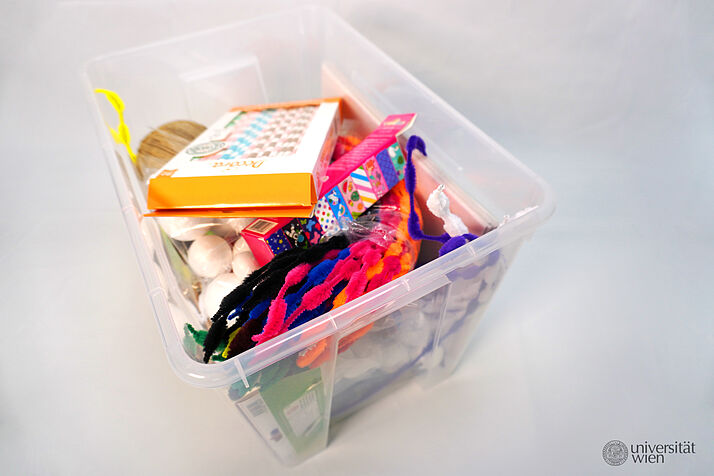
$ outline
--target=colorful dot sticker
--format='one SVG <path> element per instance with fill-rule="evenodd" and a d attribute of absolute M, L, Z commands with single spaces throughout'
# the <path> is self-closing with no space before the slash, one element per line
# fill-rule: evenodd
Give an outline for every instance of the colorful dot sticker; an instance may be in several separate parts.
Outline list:
<path fill-rule="evenodd" d="M 321 227 L 324 234 L 330 233 L 339 229 L 334 213 L 326 198 L 328 197 L 322 197 L 317 203 L 315 210 L 315 217 Z"/>

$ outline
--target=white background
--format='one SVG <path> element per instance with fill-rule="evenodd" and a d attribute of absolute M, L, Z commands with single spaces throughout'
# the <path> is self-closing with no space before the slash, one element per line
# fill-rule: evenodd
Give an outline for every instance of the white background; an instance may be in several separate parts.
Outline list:
<path fill-rule="evenodd" d="M 402 389 L 360 412 L 337 429 L 327 450 L 290 472 L 296 474 L 711 474 L 714 456 L 714 3 L 705 1 L 616 1 L 380 2 L 363 0 L 324 2 L 550 183 L 557 194 L 558 208 L 553 218 L 526 243 L 497 293 L 460 366 L 449 380 L 427 391 L 413 385 Z M 183 384 L 169 368 L 105 165 L 78 75 L 83 61 L 101 53 L 249 17 L 298 2 L 3 2 L 0 6 L 0 144 L 2 148 L 0 254 L 2 289 L 0 349 L 0 464 L 4 474 L 267 474 L 285 471 L 239 416 L 230 419 L 220 395 Z M 629 443 L 695 440 L 697 455 L 668 456 L 664 465 L 610 467 L 601 460 L 602 446 L 613 438 Z"/>

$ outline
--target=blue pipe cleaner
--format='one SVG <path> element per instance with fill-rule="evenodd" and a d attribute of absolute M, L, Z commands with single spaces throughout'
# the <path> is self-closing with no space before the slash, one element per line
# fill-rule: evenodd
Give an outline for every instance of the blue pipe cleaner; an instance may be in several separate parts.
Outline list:
<path fill-rule="evenodd" d="M 257 304 L 249 313 L 249 320 L 251 320 L 260 317 L 269 307 L 272 300 L 268 299 Z"/>
<path fill-rule="evenodd" d="M 299 305 L 301 299 L 307 291 L 315 286 L 324 282 L 327 277 L 332 271 L 337 263 L 340 259 L 340 255 L 347 256 L 347 254 L 340 253 L 337 258 L 330 260 L 325 260 L 314 267 L 308 274 L 305 282 L 297 292 L 286 296 L 285 300 L 287 305 L 286 316 L 290 316 Z"/>
<path fill-rule="evenodd" d="M 329 299 L 312 311 L 306 311 L 300 314 L 288 328 L 292 329 L 309 321 L 327 312 L 332 309 L 333 303 L 335 298 L 347 285 L 349 281 L 343 281 L 336 286 Z"/>

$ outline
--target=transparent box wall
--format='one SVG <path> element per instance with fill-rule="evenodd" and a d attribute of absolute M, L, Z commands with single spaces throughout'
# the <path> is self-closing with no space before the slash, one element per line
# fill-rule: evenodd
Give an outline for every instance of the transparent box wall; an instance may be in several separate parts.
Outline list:
<path fill-rule="evenodd" d="M 327 447 L 330 423 L 345 417 L 407 379 L 417 377 L 426 384 L 434 384 L 454 371 L 493 293 L 522 243 L 553 212 L 554 204 L 548 186 L 492 140 L 329 10 L 308 7 L 223 27 L 97 58 L 88 63 L 84 77 L 108 164 L 155 313 L 170 364 L 180 378 L 196 386 L 222 389 L 233 406 L 241 412 L 282 462 L 293 465 Z M 416 158 L 420 203 L 440 183 L 446 184 L 454 212 L 462 216 L 472 232 L 483 235 L 476 240 L 438 259 L 435 248 L 425 242 L 417 269 L 310 322 L 222 363 L 203 364 L 197 359 L 195 346 L 184 334 L 184 323 L 203 326 L 197 309 L 183 295 L 155 220 L 141 217 L 146 212 L 145 187 L 137 178 L 126 152 L 112 141 L 105 124 L 116 125 L 116 113 L 102 97 L 92 94 L 95 87 L 117 91 L 126 105 L 125 116 L 135 150 L 139 140 L 154 128 L 174 119 L 188 119 L 208 125 L 229 107 L 340 95 L 345 98 L 345 116 L 358 120 L 365 133 L 388 114 L 414 112 L 419 116 L 408 134 L 418 134 L 426 141 L 428 156 Z M 426 232 L 439 232 L 439 222 L 425 215 Z"/>

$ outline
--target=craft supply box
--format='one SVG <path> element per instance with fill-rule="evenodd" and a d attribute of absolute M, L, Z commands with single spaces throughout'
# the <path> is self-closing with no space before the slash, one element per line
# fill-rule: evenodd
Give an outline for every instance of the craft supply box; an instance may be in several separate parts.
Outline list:
<path fill-rule="evenodd" d="M 306 7 L 196 33 L 93 59 L 86 65 L 84 77 L 106 158 L 153 308 L 170 364 L 180 378 L 195 386 L 221 389 L 232 406 L 227 411 L 240 411 L 283 463 L 295 464 L 327 447 L 330 424 L 347 416 L 412 377 L 429 386 L 450 375 L 459 361 L 496 288 L 524 240 L 553 212 L 554 202 L 547 184 L 330 10 Z M 244 104 L 271 103 L 332 96 L 345 97 L 344 112 L 365 134 L 388 114 L 415 112 L 419 117 L 407 135 L 418 134 L 426 141 L 428 157 L 416 158 L 420 201 L 440 183 L 445 184 L 455 213 L 460 214 L 472 232 L 483 236 L 437 259 L 436 249 L 424 243 L 419 266 L 409 273 L 318 318 L 222 363 L 202 364 L 184 333 L 185 322 L 200 327 L 204 321 L 193 303 L 183 297 L 155 219 L 142 217 L 146 210 L 145 186 L 137 178 L 126 150 L 114 143 L 106 125 L 116 125 L 116 114 L 103 97 L 92 92 L 97 87 L 117 91 L 126 105 L 124 115 L 135 147 L 151 129 L 174 119 L 189 119 L 207 125 L 227 109 Z M 298 368 L 295 360 L 313 346 L 323 346 L 328 357 L 318 368 Z M 345 352 L 339 353 L 340 340 L 372 323 L 370 330 Z M 424 211 L 426 232 L 440 233 L 439 222 Z M 251 437 L 240 432 L 248 426 L 236 425 L 236 439 Z"/>

